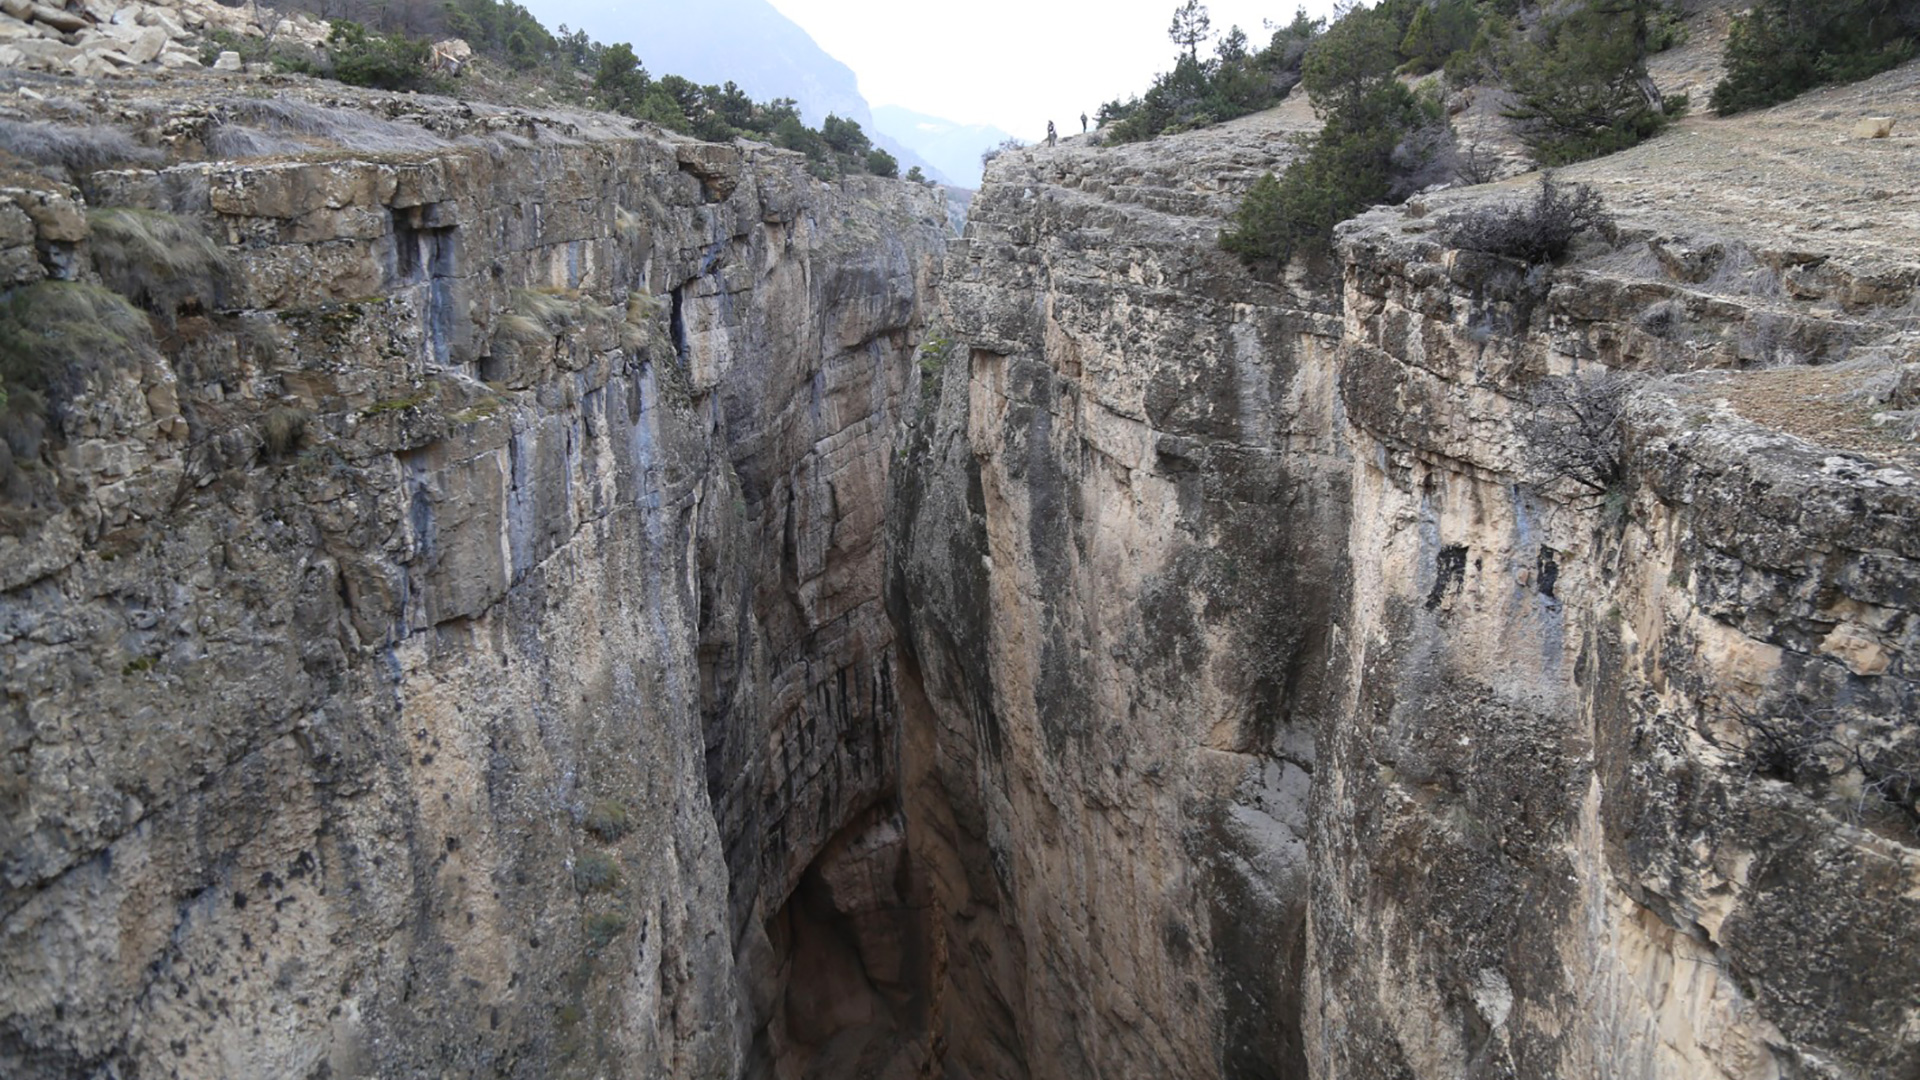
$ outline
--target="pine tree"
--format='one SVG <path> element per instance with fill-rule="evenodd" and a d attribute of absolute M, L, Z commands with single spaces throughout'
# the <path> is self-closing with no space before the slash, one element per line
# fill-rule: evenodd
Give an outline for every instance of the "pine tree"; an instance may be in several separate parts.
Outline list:
<path fill-rule="evenodd" d="M 1517 99 L 1507 116 L 1523 121 L 1523 135 L 1541 164 L 1556 165 L 1610 153 L 1635 145 L 1663 129 L 1685 99 L 1664 100 L 1646 70 L 1648 18 L 1656 0 L 1592 0 L 1542 24 L 1534 41 L 1519 45 L 1506 69 L 1507 83 Z"/>
<path fill-rule="evenodd" d="M 1185 47 L 1189 58 L 1197 62 L 1197 46 L 1208 37 L 1210 32 L 1210 17 L 1205 7 L 1197 0 L 1188 0 L 1185 4 L 1175 10 L 1168 32 L 1169 37 L 1178 45 Z"/>

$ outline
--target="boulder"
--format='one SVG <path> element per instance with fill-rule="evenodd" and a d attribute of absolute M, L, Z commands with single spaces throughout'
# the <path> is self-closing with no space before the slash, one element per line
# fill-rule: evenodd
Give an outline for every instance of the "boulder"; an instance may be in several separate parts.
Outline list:
<path fill-rule="evenodd" d="M 1876 139 L 1890 137 L 1894 124 L 1894 118 L 1889 116 L 1862 117 L 1854 126 L 1852 134 L 1855 138 Z"/>
<path fill-rule="evenodd" d="M 31 16 L 33 20 L 63 32 L 74 32 L 89 26 L 88 22 L 83 16 L 42 4 L 36 4 L 31 7 Z"/>
<path fill-rule="evenodd" d="M 38 238 L 42 241 L 60 243 L 77 243 L 88 237 L 88 225 L 82 208 L 75 200 L 54 192 L 19 189 L 10 189 L 4 193 L 34 224 Z"/>
<path fill-rule="evenodd" d="M 212 66 L 215 70 L 226 71 L 242 71 L 244 66 L 239 54 L 235 51 L 227 50 L 220 53 Z"/>
<path fill-rule="evenodd" d="M 78 54 L 78 49 L 59 41 L 43 39 L 20 39 L 10 46 L 24 56 L 21 65 L 36 69 L 64 68 L 70 64 Z"/>
<path fill-rule="evenodd" d="M 24 22 L 30 19 L 33 5 L 30 0 L 0 0 L 0 11 Z"/>
<path fill-rule="evenodd" d="M 187 31 L 179 22 L 177 12 L 166 8 L 150 8 L 137 15 L 137 21 L 140 25 L 160 28 L 167 33 L 170 39 L 183 40 L 190 36 Z"/>
<path fill-rule="evenodd" d="M 131 33 L 122 38 L 124 52 L 137 63 L 147 63 L 156 59 L 172 41 L 162 29 L 150 27 L 128 27 Z"/>

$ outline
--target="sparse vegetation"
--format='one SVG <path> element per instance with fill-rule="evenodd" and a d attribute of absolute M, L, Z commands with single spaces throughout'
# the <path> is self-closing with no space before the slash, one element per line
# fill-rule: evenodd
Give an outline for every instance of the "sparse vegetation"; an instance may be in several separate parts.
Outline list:
<path fill-rule="evenodd" d="M 1005 153 L 1027 149 L 1028 144 L 1017 138 L 1010 137 L 995 146 L 983 151 L 981 155 L 981 161 L 983 166 Z"/>
<path fill-rule="evenodd" d="M 576 858 L 573 873 L 574 888 L 583 893 L 612 891 L 618 886 L 620 878 L 618 867 L 613 857 L 603 852 L 589 851 Z"/>
<path fill-rule="evenodd" d="M 1712 109 L 1722 116 L 1783 102 L 1820 85 L 1857 81 L 1888 70 L 1920 53 L 1920 6 L 1901 0 L 1761 0 L 1732 20 L 1725 52 L 1726 74 L 1711 94 Z"/>
<path fill-rule="evenodd" d="M 134 366 L 151 341 L 150 327 L 145 317 L 123 297 L 105 288 L 83 283 L 47 281 L 15 290 L 0 301 L 0 391 L 5 393 L 9 411 L 37 402 L 57 421 L 65 403 L 98 373 Z"/>
<path fill-rule="evenodd" d="M 628 918 L 621 912 L 604 912 L 591 915 L 586 918 L 583 925 L 584 934 L 590 947 L 595 950 L 603 949 L 624 932 L 629 924 Z"/>
<path fill-rule="evenodd" d="M 159 151 L 142 145 L 126 132 L 116 128 L 98 125 L 53 123 L 0 118 L 0 146 L 5 152 L 35 164 L 64 170 L 70 178 L 77 178 L 99 170 L 117 167 L 152 165 L 162 159 Z"/>
<path fill-rule="evenodd" d="M 23 471 L 38 461 L 46 433 L 61 430 L 69 402 L 100 374 L 134 366 L 150 345 L 151 329 L 146 318 L 121 295 L 92 284 L 47 281 L 15 290 L 0 300 L 0 487 L 10 501 L 27 502 L 36 488 Z"/>
<path fill-rule="evenodd" d="M 1539 482 L 1547 487 L 1564 481 L 1603 501 L 1619 493 L 1623 478 L 1623 446 L 1622 415 L 1634 380 L 1622 373 L 1595 370 L 1569 376 L 1544 378 L 1535 383 L 1519 413 L 1515 428 L 1522 440 L 1522 457 Z"/>
<path fill-rule="evenodd" d="M 312 150 L 315 144 L 373 153 L 405 152 L 445 147 L 447 143 L 423 128 L 386 120 L 363 111 L 328 107 L 292 98 L 229 97 L 217 100 L 212 111 L 217 121 L 208 136 L 208 151 L 219 156 L 238 157 L 264 156 Z"/>
<path fill-rule="evenodd" d="M 1586 184 L 1561 185 L 1549 173 L 1542 176 L 1533 200 L 1519 204 L 1500 202 L 1477 206 L 1452 223 L 1446 234 L 1448 243 L 1457 248 L 1492 253 L 1532 263 L 1552 263 L 1565 254 L 1575 237 L 1590 231 L 1611 232 L 1613 223 L 1597 190 Z"/>
<path fill-rule="evenodd" d="M 1257 269 L 1282 267 L 1299 254 L 1324 254 L 1329 248 L 1334 225 L 1373 204 L 1397 202 L 1447 175 L 1451 133 L 1438 100 L 1413 93 L 1394 76 L 1396 44 L 1404 32 L 1374 9 L 1354 9 L 1308 46 L 1302 68 L 1302 83 L 1324 124 L 1320 132 L 1300 140 L 1301 154 L 1279 178 L 1269 174 L 1256 181 L 1220 239 L 1221 246 Z"/>
<path fill-rule="evenodd" d="M 415 409 L 431 401 L 436 396 L 433 388 L 427 387 L 414 394 L 378 400 L 361 409 L 360 416 L 368 419 Z"/>
<path fill-rule="evenodd" d="M 1846 724 L 1834 709 L 1791 697 L 1755 710 L 1733 709 L 1747 740 L 1741 751 L 1753 773 L 1830 795 L 1853 791 L 1850 810 L 1856 817 L 1889 813 L 1920 834 L 1920 729 L 1909 722 Z"/>
<path fill-rule="evenodd" d="M 594 802 L 587 810 L 582 821 L 583 827 L 591 834 L 604 843 L 612 843 L 626 835 L 630 829 L 629 812 L 625 804 L 617 800 L 603 799 Z"/>
<path fill-rule="evenodd" d="M 226 253 L 193 223 L 170 214 L 143 209 L 105 208 L 88 211 L 90 247 L 96 268 L 108 286 L 169 322 L 183 309 L 212 309 L 228 273 Z"/>

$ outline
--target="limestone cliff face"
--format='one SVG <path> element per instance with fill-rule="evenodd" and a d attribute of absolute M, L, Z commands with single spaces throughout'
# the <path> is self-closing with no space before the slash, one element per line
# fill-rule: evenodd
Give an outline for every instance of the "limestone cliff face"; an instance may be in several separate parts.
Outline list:
<path fill-rule="evenodd" d="M 898 491 L 894 600 L 904 627 L 908 817 L 945 936 L 947 1060 L 957 1076 L 1300 1075 L 1309 780 L 1316 768 L 1315 725 L 1336 683 L 1328 679 L 1347 561 L 1348 471 L 1329 356 L 1340 331 L 1329 304 L 1257 284 L 1211 242 L 1232 197 L 1274 153 L 1244 124 L 1185 139 L 1178 155 L 1153 147 L 1005 155 L 995 163 L 950 259 L 942 294 L 957 342 L 934 377 Z"/>
<path fill-rule="evenodd" d="M 1062 146 L 1001 156 L 951 251 L 937 195 L 868 177 L 820 185 L 790 153 L 662 139 L 617 120 L 370 94 L 306 104 L 128 100 L 100 90 L 90 107 L 152 121 L 177 165 L 87 176 L 83 191 L 23 171 L 0 174 L 0 280 L 90 282 L 107 259 L 100 207 L 164 213 L 218 239 L 229 264 L 67 399 L 48 460 L 1 459 L 0 660 L 6 672 L 0 807 L 0 1068 L 5 1076 L 1273 1077 L 1911 1077 L 1920 1074 L 1920 475 L 1920 299 L 1906 158 L 1832 144 L 1784 195 L 1743 158 L 1763 146 L 1798 155 L 1831 99 L 1724 126 L 1706 122 L 1565 177 L 1600 184 L 1621 225 L 1550 268 L 1451 247 L 1450 221 L 1524 195 L 1523 184 L 1439 193 L 1347 225 L 1336 258 L 1264 284 L 1215 247 L 1232 202 L 1311 121 L 1300 105 L 1135 147 Z M 1554 474 L 1536 390 L 1631 376 L 1597 484 Z M 203 160 L 216 132 L 275 119 L 349 145 L 237 162 Z M 1920 67 L 1858 91 L 1910 100 Z M 1778 225 L 1819 196 L 1819 229 Z"/>
<path fill-rule="evenodd" d="M 1348 238 L 1341 383 L 1354 438 L 1350 657 L 1344 703 L 1322 727 L 1314 810 L 1309 1029 L 1317 1075 L 1897 1076 L 1919 1067 L 1914 924 L 1920 857 L 1911 769 L 1920 740 L 1913 675 L 1920 482 L 1911 443 L 1868 422 L 1871 366 L 1738 369 L 1757 320 L 1791 327 L 1794 339 L 1817 344 L 1853 330 L 1856 346 L 1908 349 L 1877 291 L 1899 281 L 1865 271 L 1843 249 L 1822 260 L 1821 281 L 1787 296 L 1715 295 L 1710 272 L 1620 274 L 1601 249 L 1550 274 L 1435 243 L 1430 221 L 1382 211 L 1357 222 Z M 1553 374 L 1595 367 L 1656 375 L 1628 400 L 1618 481 L 1603 494 L 1539 481 L 1523 386 Z M 1716 248 L 1637 228 L 1629 215 L 1614 252 L 1690 246 L 1707 258 L 1790 264 L 1806 254 Z M 1418 208 L 1441 218 L 1472 197 Z"/>
<path fill-rule="evenodd" d="M 92 203 L 163 210 L 204 225 L 233 261 L 217 311 L 180 314 L 138 366 L 95 385 L 72 406 L 63 496 L 0 539 L 0 662 L 7 670 L 0 890 L 0 1071 L 10 1076 L 735 1076 L 774 1067 L 797 1076 L 824 1053 L 855 1054 L 906 1016 L 916 944 L 900 925 L 889 625 L 881 606 L 880 505 L 924 300 L 945 239 L 945 210 L 919 186 L 868 179 L 823 186 L 781 151 L 668 142 L 601 118 L 504 112 L 420 102 L 434 148 L 96 175 Z M 89 272 L 78 191 L 10 191 L 35 224 L 6 262 L 24 278 Z M 809 957 L 847 969 L 838 1012 L 786 991 L 792 966 Z"/>
<path fill-rule="evenodd" d="M 1912 679 L 1920 489 L 1911 439 L 1871 418 L 1911 378 L 1914 266 L 1882 245 L 1728 231 L 1718 203 L 1680 209 L 1648 176 L 1695 196 L 1741 160 L 1677 138 L 1572 175 L 1602 184 L 1623 228 L 1555 269 L 1447 248 L 1445 222 L 1476 204 L 1523 196 L 1520 186 L 1448 194 L 1363 218 L 1342 233 L 1340 258 L 1275 288 L 1256 284 L 1212 249 L 1231 194 L 1283 155 L 1288 116 L 1276 114 L 1132 148 L 1065 147 L 997 160 L 942 284 L 953 333 L 897 473 L 893 601 L 901 639 L 910 846 L 925 862 L 940 971 L 935 994 L 953 1076 L 1667 1077 L 1905 1076 L 1920 1066 L 1914 897 L 1920 896 L 1920 709 Z M 1519 422 L 1545 380 L 1600 370 L 1633 373 L 1617 475 L 1599 492 L 1541 473 L 1543 435 Z M 1836 155 L 1832 175 L 1865 190 L 1885 165 Z"/>

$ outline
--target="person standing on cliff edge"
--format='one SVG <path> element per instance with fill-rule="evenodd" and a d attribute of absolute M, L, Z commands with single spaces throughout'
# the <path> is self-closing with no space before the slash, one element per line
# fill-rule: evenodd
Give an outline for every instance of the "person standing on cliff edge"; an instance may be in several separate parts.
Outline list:
<path fill-rule="evenodd" d="M 1083 134 L 1088 130 L 1088 118 L 1087 114 L 1083 112 L 1079 118 L 1082 124 Z"/>
<path fill-rule="evenodd" d="M 1047 125 L 1047 144 L 1050 148 L 1056 146 L 1057 135 L 1054 122 L 1050 120 Z"/>

